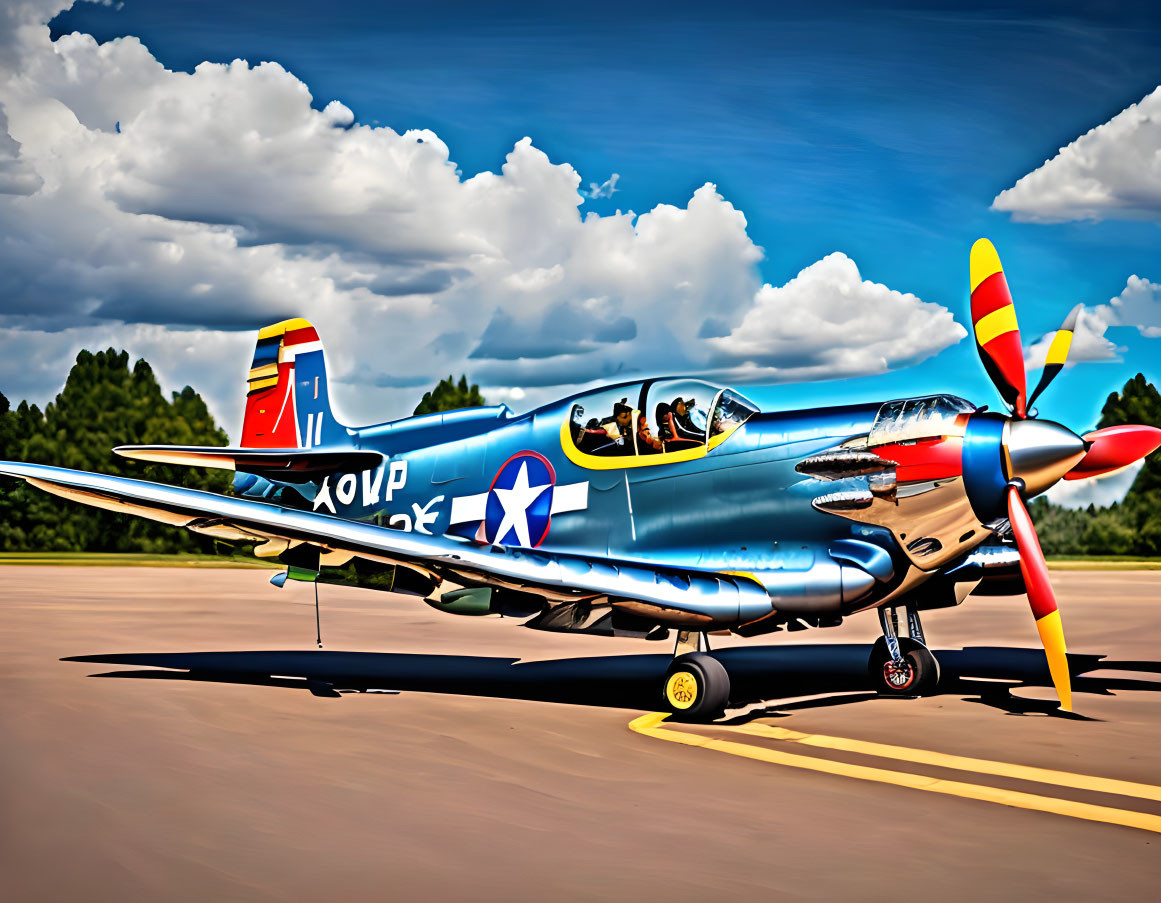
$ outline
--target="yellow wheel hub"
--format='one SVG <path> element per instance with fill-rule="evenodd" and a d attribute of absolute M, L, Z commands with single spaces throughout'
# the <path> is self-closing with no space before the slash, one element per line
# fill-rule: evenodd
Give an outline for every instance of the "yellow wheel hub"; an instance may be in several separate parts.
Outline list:
<path fill-rule="evenodd" d="M 666 698 L 671 706 L 679 710 L 686 710 L 694 705 L 698 697 L 698 685 L 695 677 L 687 671 L 677 671 L 670 676 L 665 686 Z"/>

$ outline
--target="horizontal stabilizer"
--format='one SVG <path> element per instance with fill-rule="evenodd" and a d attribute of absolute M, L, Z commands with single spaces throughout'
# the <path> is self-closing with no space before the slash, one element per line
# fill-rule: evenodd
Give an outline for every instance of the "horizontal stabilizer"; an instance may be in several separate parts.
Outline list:
<path fill-rule="evenodd" d="M 379 467 L 384 457 L 378 452 L 353 449 L 315 448 L 308 449 L 242 448 L 183 446 L 118 446 L 113 452 L 124 457 L 157 463 L 207 467 L 251 473 L 269 479 L 285 482 L 309 482 L 333 473 L 356 473 Z"/>

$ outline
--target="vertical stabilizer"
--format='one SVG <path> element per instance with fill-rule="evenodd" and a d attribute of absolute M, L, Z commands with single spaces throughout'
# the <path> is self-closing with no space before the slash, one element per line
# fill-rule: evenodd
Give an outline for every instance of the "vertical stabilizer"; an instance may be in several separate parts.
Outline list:
<path fill-rule="evenodd" d="M 345 439 L 345 428 L 336 422 L 330 407 L 323 348 L 315 328 L 306 319 L 294 318 L 260 329 L 249 375 L 241 445 L 248 448 L 308 448 L 338 443 Z"/>

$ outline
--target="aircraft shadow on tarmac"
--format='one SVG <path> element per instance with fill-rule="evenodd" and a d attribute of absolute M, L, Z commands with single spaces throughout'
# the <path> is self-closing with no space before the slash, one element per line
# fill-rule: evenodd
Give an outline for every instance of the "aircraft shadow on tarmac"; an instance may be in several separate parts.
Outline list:
<path fill-rule="evenodd" d="M 91 675 L 105 678 L 199 681 L 304 689 L 319 697 L 338 697 L 343 692 L 383 692 L 416 691 L 652 710 L 659 706 L 661 680 L 671 659 L 666 653 L 532 661 L 495 657 L 302 650 L 298 651 L 234 651 L 88 655 L 61 659 L 65 661 L 141 666 L 159 670 L 122 670 Z M 731 706 L 764 701 L 766 707 L 740 715 L 740 720 L 772 716 L 808 707 L 859 703 L 877 698 L 870 685 L 866 667 L 871 647 L 852 643 L 732 648 L 712 653 L 726 667 L 731 679 Z M 1053 686 L 1042 650 L 1005 647 L 971 647 L 960 650 L 933 651 L 942 669 L 939 695 L 958 696 L 1017 715 L 1059 713 L 1054 701 L 1024 698 L 1009 691 L 1020 688 Z M 1161 662 L 1110 660 L 1101 655 L 1069 654 L 1074 692 L 1110 695 L 1117 691 L 1161 691 Z M 1137 673 L 1160 676 L 1151 680 L 1096 672 Z"/>

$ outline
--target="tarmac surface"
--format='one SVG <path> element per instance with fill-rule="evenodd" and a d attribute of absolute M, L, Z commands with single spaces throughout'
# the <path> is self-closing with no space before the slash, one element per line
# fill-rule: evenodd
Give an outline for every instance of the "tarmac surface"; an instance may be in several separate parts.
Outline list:
<path fill-rule="evenodd" d="M 649 720 L 671 644 L 535 632 L 505 620 L 442 615 L 413 598 L 322 585 L 323 651 L 315 649 L 312 587 L 269 587 L 267 571 L 91 567 L 2 567 L 0 571 L 0 870 L 3 900 L 406 900 L 835 899 L 1156 899 L 1161 880 L 1161 588 L 1160 572 L 1053 572 L 1074 668 L 1074 718 L 1052 713 L 1054 699 L 1025 598 L 971 598 L 959 609 L 927 613 L 923 624 L 942 669 L 941 695 L 919 700 L 880 700 L 867 692 L 865 662 L 878 622 L 866 613 L 838 627 L 745 640 L 712 638 L 737 696 L 767 700 L 731 709 L 720 724 L 696 727 Z M 1077 774 L 1133 783 L 1095 784 Z"/>

